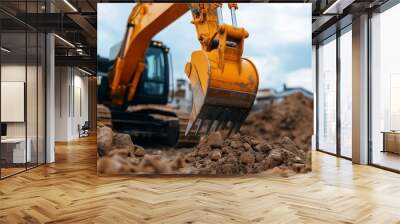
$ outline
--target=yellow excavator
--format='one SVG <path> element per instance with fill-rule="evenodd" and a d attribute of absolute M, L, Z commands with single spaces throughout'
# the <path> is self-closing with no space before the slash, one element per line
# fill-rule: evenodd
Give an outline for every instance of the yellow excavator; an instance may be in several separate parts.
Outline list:
<path fill-rule="evenodd" d="M 232 131 L 237 132 L 250 111 L 255 99 L 259 81 L 257 70 L 254 64 L 249 60 L 242 57 L 244 46 L 244 40 L 250 35 L 245 29 L 237 26 L 236 13 L 238 7 L 236 3 L 227 3 L 232 17 L 231 25 L 224 23 L 222 16 L 222 3 L 138 3 L 134 7 L 128 19 L 127 28 L 119 53 L 116 58 L 105 82 L 102 79 L 100 91 L 101 101 L 112 109 L 112 118 L 114 127 L 120 131 L 136 136 L 142 135 L 152 136 L 159 132 L 165 133 L 170 145 L 180 144 L 184 139 L 202 132 L 206 132 L 229 128 L 229 135 Z M 154 36 L 190 10 L 198 39 L 202 49 L 192 52 L 190 60 L 184 68 L 186 74 L 190 81 L 193 94 L 193 102 L 191 114 L 185 121 L 186 128 L 182 128 L 182 120 L 176 112 L 167 107 L 168 88 L 169 76 L 168 67 L 171 62 L 167 56 L 169 49 L 160 42 L 151 40 Z M 133 105 L 141 109 L 125 110 Z M 171 125 L 171 120 L 175 120 L 175 124 Z M 176 40 L 179 41 L 179 33 Z"/>

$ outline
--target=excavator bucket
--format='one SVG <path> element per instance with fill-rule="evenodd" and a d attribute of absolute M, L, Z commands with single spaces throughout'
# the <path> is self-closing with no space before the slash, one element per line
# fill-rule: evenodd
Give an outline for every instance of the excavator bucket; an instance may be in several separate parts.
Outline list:
<path fill-rule="evenodd" d="M 256 68 L 250 60 L 241 57 L 243 50 L 243 39 L 248 36 L 247 32 L 243 29 L 230 26 L 224 25 L 220 31 L 222 35 L 218 38 L 220 47 L 211 51 L 207 51 L 201 50 L 193 52 L 191 56 L 191 62 L 187 63 L 185 71 L 190 80 L 193 94 L 193 102 L 191 116 L 185 133 L 186 135 L 193 130 L 196 133 L 204 129 L 206 133 L 223 129 L 229 129 L 228 136 L 233 132 L 237 132 L 246 118 L 250 111 L 255 99 L 258 87 L 259 79 Z"/>

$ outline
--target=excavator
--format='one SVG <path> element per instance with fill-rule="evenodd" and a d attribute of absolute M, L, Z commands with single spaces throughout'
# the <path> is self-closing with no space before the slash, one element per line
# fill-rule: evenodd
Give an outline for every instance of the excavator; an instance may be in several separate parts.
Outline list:
<path fill-rule="evenodd" d="M 102 78 L 99 89 L 99 102 L 111 108 L 113 127 L 118 131 L 128 133 L 134 136 L 162 137 L 167 145 L 178 145 L 195 144 L 200 134 L 225 129 L 229 130 L 228 135 L 237 132 L 249 113 L 254 102 L 258 87 L 259 79 L 256 67 L 250 60 L 242 57 L 244 46 L 244 40 L 250 35 L 247 31 L 237 25 L 236 12 L 238 8 L 237 3 L 227 3 L 232 19 L 231 25 L 224 23 L 222 15 L 223 3 L 138 3 L 133 8 L 128 19 L 126 32 L 118 54 L 107 76 Z M 198 40 L 202 48 L 192 52 L 190 60 L 186 64 L 184 71 L 190 81 L 193 96 L 191 113 L 185 118 L 181 117 L 178 112 L 167 106 L 169 86 L 170 64 L 169 49 L 161 42 L 151 40 L 154 36 L 190 10 L 193 19 L 191 23 L 195 26 Z M 176 40 L 179 41 L 179 33 Z"/>

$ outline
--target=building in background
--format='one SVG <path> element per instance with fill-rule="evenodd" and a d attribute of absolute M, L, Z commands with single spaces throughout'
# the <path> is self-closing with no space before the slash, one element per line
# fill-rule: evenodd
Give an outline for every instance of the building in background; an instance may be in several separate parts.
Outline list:
<path fill-rule="evenodd" d="M 192 91 L 189 83 L 188 80 L 184 79 L 177 79 L 175 82 L 175 87 L 170 92 L 170 96 L 171 102 L 170 104 L 179 110 L 186 112 L 190 112 L 192 108 Z"/>

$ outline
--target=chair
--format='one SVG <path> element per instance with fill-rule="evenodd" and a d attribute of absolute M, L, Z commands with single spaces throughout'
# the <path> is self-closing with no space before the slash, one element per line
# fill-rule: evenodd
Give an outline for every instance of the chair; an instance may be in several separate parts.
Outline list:
<path fill-rule="evenodd" d="M 90 128 L 89 121 L 85 121 L 85 123 L 80 127 L 79 123 L 78 126 L 79 138 L 84 137 L 85 137 L 89 136 L 89 132 Z"/>

